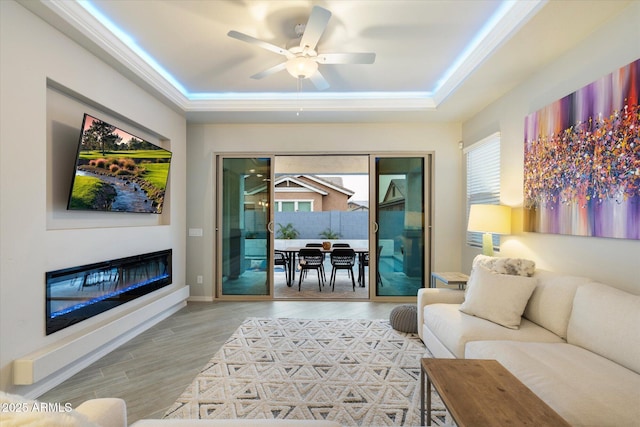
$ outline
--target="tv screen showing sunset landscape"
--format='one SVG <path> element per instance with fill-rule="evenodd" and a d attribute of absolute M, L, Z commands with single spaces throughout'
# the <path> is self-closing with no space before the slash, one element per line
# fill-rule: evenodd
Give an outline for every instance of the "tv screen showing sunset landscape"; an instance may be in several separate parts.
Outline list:
<path fill-rule="evenodd" d="M 162 213 L 172 153 L 162 148 L 88 114 L 84 114 L 73 179 L 68 205 L 68 210 L 82 210 L 151 213 Z"/>

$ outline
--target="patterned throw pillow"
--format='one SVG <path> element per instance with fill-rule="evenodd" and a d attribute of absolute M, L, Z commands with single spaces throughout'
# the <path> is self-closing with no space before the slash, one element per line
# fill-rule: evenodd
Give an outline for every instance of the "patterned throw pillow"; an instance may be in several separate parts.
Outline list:
<path fill-rule="evenodd" d="M 477 255 L 472 262 L 472 268 L 469 280 L 465 288 L 465 294 L 474 285 L 476 273 L 474 274 L 478 266 L 482 266 L 494 273 L 530 277 L 535 273 L 535 261 L 519 258 L 506 258 L 494 257 L 483 255 Z"/>
<path fill-rule="evenodd" d="M 535 261 L 519 258 L 508 258 L 492 257 L 484 255 L 477 255 L 472 264 L 473 269 L 478 265 L 482 265 L 491 271 L 500 274 L 516 275 L 530 277 L 535 273 Z"/>

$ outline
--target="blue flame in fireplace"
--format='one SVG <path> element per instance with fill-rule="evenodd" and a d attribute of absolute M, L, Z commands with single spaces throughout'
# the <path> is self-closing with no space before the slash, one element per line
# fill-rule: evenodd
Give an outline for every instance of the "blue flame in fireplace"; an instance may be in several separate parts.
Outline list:
<path fill-rule="evenodd" d="M 108 293 L 99 296 L 68 307 L 62 310 L 57 311 L 50 314 L 51 319 L 70 313 L 74 311 L 108 299 L 116 297 L 121 294 L 144 286 L 157 281 L 168 278 L 170 274 L 163 274 L 158 276 L 136 283 L 124 288 Z"/>

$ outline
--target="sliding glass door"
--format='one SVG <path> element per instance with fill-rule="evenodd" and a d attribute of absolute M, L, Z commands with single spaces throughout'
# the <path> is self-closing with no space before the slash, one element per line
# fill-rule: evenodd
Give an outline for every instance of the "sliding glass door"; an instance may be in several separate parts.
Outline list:
<path fill-rule="evenodd" d="M 364 279 L 359 283 L 369 288 L 366 294 L 371 299 L 408 301 L 416 296 L 418 289 L 424 287 L 430 274 L 431 243 L 431 154 L 420 153 L 413 155 L 368 155 L 369 193 L 367 202 L 359 205 L 353 215 L 362 216 L 361 222 L 347 227 L 347 231 L 313 222 L 305 222 L 297 228 L 302 233 L 294 243 L 300 245 L 308 241 L 321 241 L 320 231 L 328 228 L 339 232 L 343 240 L 349 240 L 357 227 L 363 224 L 365 237 L 353 242 L 357 247 L 368 247 L 369 252 L 359 260 L 359 275 Z M 274 248 L 274 209 L 275 205 L 274 156 L 263 155 L 252 157 L 237 155 L 221 155 L 216 157 L 217 185 L 216 212 L 216 297 L 223 299 L 271 299 L 278 295 L 275 289 Z M 296 266 L 293 258 L 288 260 L 290 264 L 278 265 L 278 285 L 292 289 L 289 277 L 294 275 Z M 280 214 L 308 214 L 299 205 L 295 212 L 287 212 L 286 206 L 279 208 Z M 299 163 L 288 167 L 294 171 L 301 171 L 300 160 L 293 157 L 281 160 Z M 295 222 L 292 218 L 284 217 L 277 221 L 281 227 Z M 278 203 L 284 204 L 292 200 L 282 195 L 280 190 Z M 310 169 L 311 176 L 322 174 L 322 170 Z M 297 201 L 310 199 L 298 192 Z M 293 244 L 288 240 L 280 243 L 285 248 Z M 341 209 L 348 213 L 356 203 Z M 327 182 L 340 192 L 346 189 Z M 318 292 L 318 299 L 326 298 L 325 292 Z M 329 217 L 337 220 L 338 215 L 332 212 Z M 369 219 L 367 232 L 366 215 L 367 209 Z M 286 169 L 285 174 L 297 175 Z M 365 159 L 364 168 L 366 173 L 367 163 Z M 291 184 L 286 190 L 292 191 Z"/>
<path fill-rule="evenodd" d="M 404 156 L 377 156 L 372 159 L 375 173 L 373 177 L 373 199 L 370 205 L 374 223 L 372 240 L 376 257 L 376 279 L 370 282 L 377 284 L 372 291 L 375 297 L 415 297 L 418 290 L 423 287 L 430 272 L 430 212 L 431 208 L 430 197 L 430 155 Z"/>
<path fill-rule="evenodd" d="M 232 296 L 255 297 L 269 297 L 272 293 L 269 273 L 272 269 L 271 248 L 273 240 L 268 228 L 271 220 L 272 190 L 270 185 L 272 164 L 272 157 L 250 158 L 244 157 L 218 156 L 217 161 L 218 181 L 219 185 L 217 209 L 217 258 L 218 297 Z"/>

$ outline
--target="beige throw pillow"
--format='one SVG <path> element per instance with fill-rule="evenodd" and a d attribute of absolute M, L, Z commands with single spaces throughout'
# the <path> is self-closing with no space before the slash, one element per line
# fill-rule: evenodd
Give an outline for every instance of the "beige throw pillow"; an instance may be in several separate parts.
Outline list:
<path fill-rule="evenodd" d="M 512 329 L 519 329 L 521 318 L 527 303 L 537 284 L 537 279 L 521 276 L 498 274 L 492 272 L 482 265 L 478 265 L 474 272 L 474 285 L 468 289 L 464 301 L 460 307 L 460 311 L 470 315 L 482 318 Z"/>

